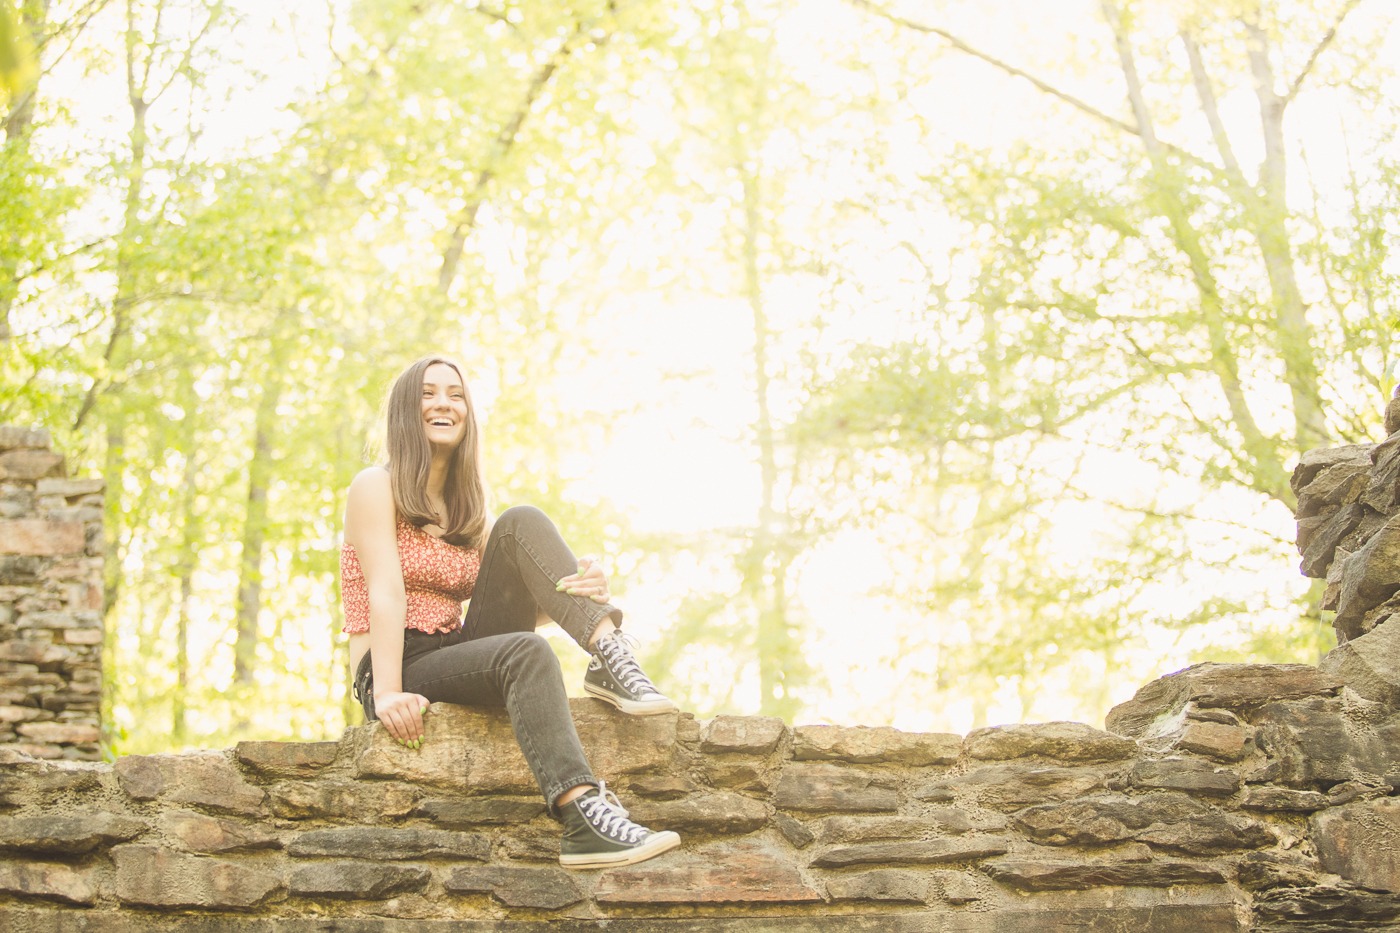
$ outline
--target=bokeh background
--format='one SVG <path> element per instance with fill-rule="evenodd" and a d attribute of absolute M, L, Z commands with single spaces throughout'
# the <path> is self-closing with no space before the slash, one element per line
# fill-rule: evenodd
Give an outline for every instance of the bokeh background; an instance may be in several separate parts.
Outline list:
<path fill-rule="evenodd" d="M 348 694 L 336 572 L 344 488 L 374 454 L 380 399 L 392 375 L 423 352 L 446 351 L 464 362 L 484 428 L 493 504 L 545 507 L 580 551 L 603 556 L 648 670 L 687 710 L 959 732 L 989 723 L 1071 718 L 1094 723 L 1145 680 L 1198 660 L 1314 661 L 1332 645 L 1316 588 L 1298 574 L 1289 474 L 1301 450 L 1378 438 L 1395 375 L 1400 216 L 1397 5 L 1376 0 L 0 0 L 0 422 L 47 426 L 78 472 L 107 478 L 105 733 L 110 754 L 227 744 L 238 738 L 331 737 L 360 717 Z M 575 693 L 585 659 L 558 639 Z"/>

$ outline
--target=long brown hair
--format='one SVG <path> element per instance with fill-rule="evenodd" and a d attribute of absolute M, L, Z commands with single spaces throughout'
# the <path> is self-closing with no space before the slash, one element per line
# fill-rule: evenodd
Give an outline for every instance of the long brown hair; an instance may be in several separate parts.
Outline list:
<path fill-rule="evenodd" d="M 461 368 L 454 360 L 438 355 L 430 355 L 417 360 L 401 373 L 393 383 L 386 402 L 387 458 L 386 468 L 390 474 L 392 494 L 399 517 L 419 527 L 439 523 L 440 519 L 428 501 L 427 488 L 432 452 L 423 423 L 421 396 L 426 369 L 436 364 L 444 364 L 456 371 L 466 393 L 465 433 L 449 463 L 443 494 L 447 514 L 443 539 L 460 547 L 482 546 L 486 522 L 485 490 L 480 461 L 479 432 L 471 399 Z"/>

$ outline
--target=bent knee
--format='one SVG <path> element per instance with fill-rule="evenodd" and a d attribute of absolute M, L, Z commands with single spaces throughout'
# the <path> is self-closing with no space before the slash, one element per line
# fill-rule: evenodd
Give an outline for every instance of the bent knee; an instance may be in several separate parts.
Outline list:
<path fill-rule="evenodd" d="M 508 508 L 499 515 L 496 521 L 497 527 L 508 530 L 513 530 L 523 527 L 537 526 L 542 523 L 548 525 L 553 524 L 546 514 L 540 509 L 534 506 L 526 505 L 520 505 Z"/>
<path fill-rule="evenodd" d="M 499 636 L 505 641 L 503 649 L 512 660 L 525 663 L 539 664 L 556 669 L 560 668 L 558 658 L 548 640 L 543 636 L 535 632 L 517 632 Z"/>

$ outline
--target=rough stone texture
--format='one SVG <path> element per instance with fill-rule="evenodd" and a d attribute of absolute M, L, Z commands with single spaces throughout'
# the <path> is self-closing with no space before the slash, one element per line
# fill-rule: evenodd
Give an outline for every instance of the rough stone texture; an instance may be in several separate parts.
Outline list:
<path fill-rule="evenodd" d="M 1393 707 L 1400 705 L 1400 622 L 1378 626 L 1363 634 L 1359 634 L 1340 644 L 1321 661 L 1318 669 L 1343 681 L 1363 697 Z"/>
<path fill-rule="evenodd" d="M 146 845 L 125 845 L 114 848 L 111 853 L 115 871 L 115 894 L 121 902 L 132 905 L 167 908 L 212 908 L 245 909 L 256 907 L 278 896 L 285 887 L 277 876 L 241 863 L 181 854 Z"/>
<path fill-rule="evenodd" d="M 188 929 L 370 931 L 535 929 L 539 933 L 608 928 L 639 933 L 724 930 L 882 931 L 992 933 L 1240 930 L 1236 914 L 1276 924 L 1351 915 L 1372 922 L 1388 910 L 1388 864 L 1357 854 L 1387 843 L 1400 713 L 1336 687 L 1321 675 L 1282 677 L 1284 699 L 1264 700 L 1257 688 L 1278 670 L 1236 671 L 1251 688 L 1233 708 L 1185 702 L 1174 731 L 1139 743 L 1083 726 L 1058 723 L 980 731 L 967 739 L 836 727 L 775 728 L 776 721 L 698 723 L 688 716 L 618 717 L 589 699 L 574 704 L 584 745 L 611 754 L 624 804 L 645 824 L 682 833 L 683 847 L 646 863 L 598 872 L 569 872 L 558 866 L 559 832 L 533 787 L 517 791 L 514 741 L 504 711 L 434 707 L 423 752 L 385 749 L 379 723 L 351 729 L 336 743 L 246 743 L 235 751 L 128 757 L 111 764 L 35 760 L 10 747 L 0 757 L 0 910 L 22 910 L 21 929 L 161 930 L 165 917 Z M 753 786 L 737 789 L 715 780 L 744 772 Z"/>
<path fill-rule="evenodd" d="M 1393 433 L 1382 444 L 1359 444 L 1304 453 L 1290 481 L 1298 498 L 1298 546 L 1304 575 L 1329 581 L 1322 608 L 1335 608 L 1334 627 L 1341 645 L 1364 636 L 1400 610 L 1400 551 L 1400 434 Z M 1329 672 L 1351 678 L 1353 666 L 1365 667 L 1379 657 L 1373 649 L 1368 656 L 1348 656 L 1328 667 Z M 1400 410 L 1400 400 L 1392 399 L 1386 413 Z M 1375 690 L 1376 678 L 1362 676 L 1362 681 Z"/>
<path fill-rule="evenodd" d="M 291 894 L 315 898 L 369 900 L 378 900 L 411 891 L 422 891 L 432 876 L 426 869 L 395 865 L 384 865 L 363 861 L 335 861 L 317 863 L 296 868 L 291 874 L 288 884 Z"/>
<path fill-rule="evenodd" d="M 236 746 L 235 753 L 241 764 L 264 774 L 293 778 L 313 776 L 333 762 L 340 748 L 340 742 L 293 742 L 243 741 Z"/>
<path fill-rule="evenodd" d="M 189 852 L 211 854 L 248 851 L 281 847 L 280 837 L 255 825 L 249 825 L 185 810 L 175 810 L 162 814 L 159 823 L 160 831 Z"/>
<path fill-rule="evenodd" d="M 1362 802 L 1332 809 L 1315 815 L 1311 821 L 1311 835 L 1317 847 L 1319 861 L 1323 868 L 1366 888 L 1400 894 L 1400 800 L 1388 798 Z"/>
<path fill-rule="evenodd" d="M 117 760 L 115 769 L 121 788 L 136 801 L 160 799 L 172 803 L 196 806 L 239 815 L 254 816 L 263 813 L 266 791 L 247 782 L 237 768 L 223 752 L 202 752 L 188 755 L 130 756 Z"/>
<path fill-rule="evenodd" d="M 360 916 L 352 920 L 336 917 L 265 918 L 191 913 L 118 917 L 108 914 L 0 906 L 0 930 L 17 919 L 25 922 L 22 933 L 65 933 L 95 931 L 106 933 L 507 933 L 728 933 L 1029 933 L 1243 933 L 1246 929 L 1233 904 L 1210 902 L 1103 906 L 1101 897 L 1084 906 L 1048 907 L 1040 895 L 1030 907 L 1010 903 L 994 910 L 902 909 L 897 905 L 876 911 L 845 903 L 840 914 L 825 905 L 815 905 L 803 915 L 780 915 L 754 907 L 740 908 L 735 916 L 614 917 L 605 920 L 556 918 L 536 920 L 457 919 Z"/>
<path fill-rule="evenodd" d="M 933 881 L 927 873 L 895 869 L 879 869 L 852 874 L 834 876 L 827 882 L 827 896 L 834 901 L 862 901 L 916 903 L 925 903 L 931 899 L 930 891 Z"/>
<path fill-rule="evenodd" d="M 740 834 L 753 832 L 763 827 L 767 821 L 768 809 L 760 801 L 736 793 L 720 791 L 707 794 L 697 794 L 675 801 L 639 801 L 629 806 L 632 818 L 646 825 L 658 824 L 679 831 L 697 830 L 717 834 Z"/>
<path fill-rule="evenodd" d="M 1129 861 L 1007 857 L 986 863 L 984 870 L 994 880 L 1018 889 L 1031 891 L 1072 890 L 1101 886 L 1138 885 L 1168 887 L 1187 884 L 1219 883 L 1225 880 L 1223 872 L 1215 867 L 1175 860 Z"/>
<path fill-rule="evenodd" d="M 62 479 L 63 456 L 51 450 L 48 431 L 0 425 L 0 747 L 51 760 L 96 760 L 101 757 L 99 700 L 102 640 L 102 479 Z"/>
<path fill-rule="evenodd" d="M 1345 561 L 1335 617 L 1333 623 L 1342 642 L 1364 633 L 1363 623 L 1368 612 L 1400 591 L 1400 514 L 1391 516 L 1359 549 L 1352 551 Z"/>
<path fill-rule="evenodd" d="M 1011 810 L 1055 800 L 1061 800 L 1107 789 L 1109 785 L 1122 779 L 1123 769 L 1100 765 L 1069 767 L 1048 767 L 1033 763 L 1013 762 L 982 767 L 951 777 L 931 782 L 915 791 L 915 796 L 920 800 L 942 801 L 957 793 L 969 794 L 982 805 L 999 810 Z"/>
<path fill-rule="evenodd" d="M 405 815 L 415 808 L 420 792 L 410 785 L 395 783 L 373 784 L 345 781 L 285 781 L 271 787 L 268 792 L 268 805 L 274 815 L 289 819 L 332 818 L 345 813 L 358 813 L 368 817 L 396 817 Z"/>
<path fill-rule="evenodd" d="M 861 864 L 887 865 L 900 863 L 917 864 L 942 864 L 979 860 L 1009 852 L 1010 840 L 991 836 L 909 842 L 876 843 L 832 848 L 813 859 L 810 865 L 821 868 L 840 868 Z"/>
<path fill-rule="evenodd" d="M 816 725 L 798 727 L 794 733 L 794 760 L 827 760 L 863 764 L 886 762 L 912 766 L 949 765 L 957 761 L 963 741 L 962 737 L 950 734 L 929 734 L 907 733 L 889 727 L 845 727 Z"/>
<path fill-rule="evenodd" d="M 286 849 L 295 857 L 368 857 L 387 860 L 405 860 L 430 858 L 465 859 L 484 861 L 490 857 L 489 841 L 483 836 L 460 832 L 420 828 L 338 827 L 309 831 L 296 836 Z"/>
<path fill-rule="evenodd" d="M 491 711 L 440 703 L 432 704 L 425 718 L 425 741 L 419 750 L 399 746 L 383 729 L 362 734 L 355 758 L 356 773 L 359 778 L 394 777 L 414 783 L 461 791 L 519 794 L 537 793 L 536 783 L 514 739 L 509 721 Z M 652 772 L 668 764 L 676 741 L 677 715 L 629 717 L 594 699 L 573 699 L 570 704 L 590 762 L 595 771 L 613 776 Z M 478 737 L 468 743 L 457 738 L 464 735 Z"/>
<path fill-rule="evenodd" d="M 798 764 L 785 767 L 774 794 L 774 802 L 779 808 L 791 810 L 887 811 L 899 808 L 900 795 L 888 778 L 875 772 L 828 764 Z"/>
<path fill-rule="evenodd" d="M 448 892 L 459 894 L 488 893 L 507 906 L 556 910 L 579 902 L 584 898 L 571 873 L 559 868 L 531 868 L 500 866 L 459 868 L 453 871 L 443 885 Z"/>
<path fill-rule="evenodd" d="M 1033 756 L 1046 758 L 1061 762 L 1112 761 L 1132 757 L 1138 748 L 1131 740 L 1078 723 L 1068 722 L 1053 722 L 1042 724 L 1014 725 L 993 727 L 976 730 L 967 736 L 965 744 L 968 755 L 972 758 L 990 760 L 1007 760 Z"/>
<path fill-rule="evenodd" d="M 429 819 L 436 826 L 450 829 L 489 824 L 524 823 L 545 812 L 545 806 L 541 798 L 505 797 L 470 797 L 457 799 L 439 798 L 424 801 L 414 812 Z"/>
<path fill-rule="evenodd" d="M 148 825 L 143 821 L 106 812 L 90 812 L 78 814 L 35 817 L 0 817 L 0 848 L 38 853 L 61 857 L 78 857 L 99 848 L 130 840 L 146 831 Z"/>
<path fill-rule="evenodd" d="M 1216 767 L 1208 763 L 1190 759 L 1173 758 L 1138 762 L 1131 771 L 1130 778 L 1135 786 L 1151 789 L 1181 790 L 1210 796 L 1229 796 L 1239 789 L 1242 779 L 1234 772 Z"/>
<path fill-rule="evenodd" d="M 677 854 L 669 868 L 648 863 L 639 866 L 608 871 L 599 881 L 594 897 L 600 905 L 671 905 L 782 904 L 821 903 L 822 894 L 806 882 L 796 867 L 779 851 L 763 845 L 740 843 L 726 849 Z"/>
<path fill-rule="evenodd" d="M 589 756 L 640 820 L 683 833 L 684 846 L 650 862 L 598 872 L 569 872 L 558 867 L 559 827 L 545 812 L 502 711 L 433 706 L 423 749 L 403 750 L 376 724 L 349 730 L 338 742 L 243 743 L 234 751 L 123 758 L 114 765 L 64 760 L 97 744 L 51 745 L 41 740 L 91 739 L 77 713 L 96 715 L 99 680 L 84 651 L 100 643 L 100 600 L 82 608 L 28 595 L 57 565 L 38 554 L 0 554 L 0 594 L 23 605 L 25 630 L 0 650 L 0 929 L 29 930 L 435 933 L 448 931 L 577 933 L 605 926 L 616 933 L 844 933 L 1040 933 L 1400 930 L 1400 706 L 1389 649 L 1400 590 L 1385 595 L 1389 553 L 1376 538 L 1393 516 L 1400 472 L 1400 438 L 1379 447 L 1306 457 L 1295 475 L 1310 507 L 1302 523 L 1329 523 L 1340 510 L 1358 510 L 1327 569 L 1338 599 L 1374 598 L 1323 670 L 1302 665 L 1198 665 L 1148 684 L 1110 716 L 1108 732 L 1069 722 L 996 727 L 962 738 L 856 727 L 789 726 L 770 718 L 627 717 L 592 699 L 571 706 Z M 0 488 L 0 520 L 16 520 L 19 508 L 89 509 L 100 490 L 90 483 L 46 477 Z M 100 561 L 90 538 L 60 573 L 66 586 Z M 14 606 L 0 603 L 0 627 L 20 617 Z M 1350 584 L 1338 561 L 1371 576 Z"/>
<path fill-rule="evenodd" d="M 1114 843 L 1132 840 L 1203 855 L 1250 849 L 1270 844 L 1275 840 L 1264 826 L 1253 819 L 1237 817 L 1185 794 L 1158 793 L 1144 796 L 1106 795 L 1029 808 L 1018 813 L 1014 822 L 1027 836 L 1039 843 L 1053 845 L 1089 845 Z"/>
<path fill-rule="evenodd" d="M 709 722 L 701 731 L 701 751 L 712 754 L 733 753 L 764 755 L 775 750 L 787 730 L 782 719 L 767 717 L 718 716 Z"/>
<path fill-rule="evenodd" d="M 1341 687 L 1341 681 L 1321 673 L 1316 667 L 1298 664 L 1265 665 L 1226 664 L 1206 662 L 1163 677 L 1140 688 L 1132 699 L 1113 708 L 1106 718 L 1107 728 L 1114 733 L 1135 738 L 1164 734 L 1179 726 L 1175 719 L 1186 714 L 1188 704 L 1203 707 L 1220 707 L 1236 712 L 1247 711 L 1279 699 L 1335 694 Z"/>
<path fill-rule="evenodd" d="M 96 890 L 88 873 L 62 864 L 28 862 L 22 864 L 12 863 L 0 864 L 0 893 L 12 895 L 27 899 L 34 898 L 84 906 L 93 904 L 96 899 Z"/>
<path fill-rule="evenodd" d="M 1339 700 L 1308 700 L 1271 703 L 1257 715 L 1258 737 L 1270 763 L 1256 776 L 1268 782 L 1299 789 L 1329 788 L 1350 781 L 1372 786 L 1384 783 L 1400 760 L 1400 724 L 1393 716 L 1376 722 L 1359 721 L 1348 715 L 1349 707 Z M 1250 783 L 1261 783 L 1251 774 Z"/>
<path fill-rule="evenodd" d="M 1175 745 L 1180 750 L 1206 756 L 1222 762 L 1233 762 L 1243 757 L 1250 738 L 1249 731 L 1237 726 L 1208 721 L 1187 723 Z"/>
<path fill-rule="evenodd" d="M 1329 805 L 1328 797 L 1315 791 L 1302 791 L 1270 786 L 1253 786 L 1245 789 L 1239 804 L 1244 809 L 1271 812 L 1311 812 L 1325 808 Z"/>

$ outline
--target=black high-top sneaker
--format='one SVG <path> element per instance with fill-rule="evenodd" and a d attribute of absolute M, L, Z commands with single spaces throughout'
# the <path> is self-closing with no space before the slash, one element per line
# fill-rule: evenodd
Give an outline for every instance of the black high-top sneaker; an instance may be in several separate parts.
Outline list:
<path fill-rule="evenodd" d="M 673 831 L 654 832 L 631 821 L 616 797 L 600 782 L 599 787 L 558 808 L 565 828 L 561 841 L 560 864 L 565 867 L 578 869 L 622 866 L 644 861 L 680 845 L 680 837 Z"/>
<path fill-rule="evenodd" d="M 592 656 L 584 678 L 584 688 L 587 693 L 611 704 L 624 712 L 635 715 L 653 715 L 677 710 L 677 706 L 673 701 L 661 694 L 640 668 L 630 649 L 618 631 L 614 631 L 597 639 L 592 650 Z"/>

